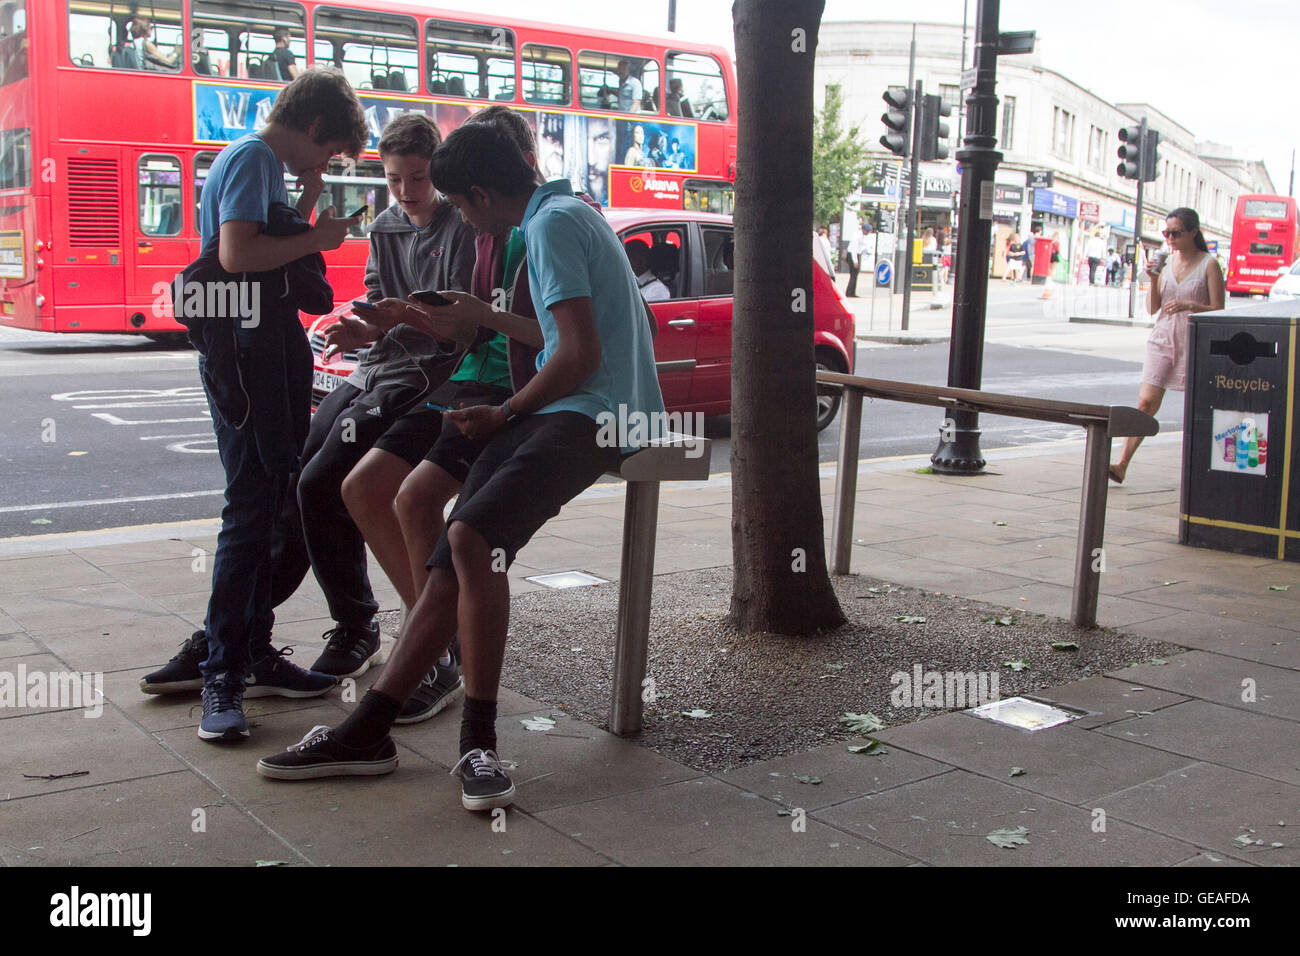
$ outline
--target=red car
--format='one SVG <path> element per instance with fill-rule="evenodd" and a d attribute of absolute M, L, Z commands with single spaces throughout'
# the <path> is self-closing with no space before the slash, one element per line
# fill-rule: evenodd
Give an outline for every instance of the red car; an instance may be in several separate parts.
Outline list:
<path fill-rule="evenodd" d="M 638 239 L 649 248 L 650 269 L 660 281 L 642 288 L 660 325 L 654 348 L 666 411 L 726 414 L 730 411 L 733 267 L 732 263 L 733 233 L 731 217 L 691 211 L 618 209 L 606 211 L 606 216 L 624 244 Z M 817 367 L 846 373 L 854 370 L 854 316 L 845 306 L 829 274 L 814 260 L 814 338 Z M 345 305 L 311 324 L 308 334 L 315 358 L 313 405 L 352 372 L 357 354 L 334 355 L 328 363 L 322 361 L 325 328 L 350 307 Z M 839 390 L 817 395 L 817 429 L 826 428 L 838 412 Z"/>

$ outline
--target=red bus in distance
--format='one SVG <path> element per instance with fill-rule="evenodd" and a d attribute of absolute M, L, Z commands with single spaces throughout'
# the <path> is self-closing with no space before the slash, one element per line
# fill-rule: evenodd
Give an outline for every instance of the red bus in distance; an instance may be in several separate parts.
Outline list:
<path fill-rule="evenodd" d="M 1238 197 L 1233 219 L 1232 234 L 1225 285 L 1229 295 L 1267 294 L 1277 280 L 1281 270 L 1285 272 L 1300 255 L 1300 234 L 1297 230 L 1297 204 L 1294 198 L 1280 195 L 1250 194 Z"/>
<path fill-rule="evenodd" d="M 296 72 L 317 64 L 340 68 L 355 88 L 370 124 L 370 147 L 356 165 L 332 162 L 319 208 L 332 205 L 340 215 L 368 203 L 371 219 L 390 204 L 375 146 L 385 122 L 402 111 L 425 111 L 447 135 L 477 109 L 501 102 L 521 111 L 537 131 L 539 161 L 549 178 L 566 178 L 605 204 L 731 212 L 736 146 L 736 80 L 730 55 L 721 47 L 690 43 L 673 36 L 636 36 L 370 0 L 353 3 L 277 0 L 0 0 L 0 326 L 55 332 L 119 332 L 163 336 L 181 330 L 163 307 L 159 288 L 199 254 L 198 200 L 208 168 L 225 143 L 262 127 L 276 95 Z M 361 230 L 326 258 L 331 282 L 339 291 L 360 288 L 369 244 Z"/>

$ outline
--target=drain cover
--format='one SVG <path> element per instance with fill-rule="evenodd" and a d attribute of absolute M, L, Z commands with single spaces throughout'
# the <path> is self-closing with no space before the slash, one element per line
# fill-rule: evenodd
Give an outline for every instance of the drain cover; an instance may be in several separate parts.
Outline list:
<path fill-rule="evenodd" d="M 965 712 L 978 717 L 1033 732 L 1071 721 L 1084 715 L 1051 705 L 1022 697 L 1017 697 L 991 702 Z"/>
<path fill-rule="evenodd" d="M 566 571 L 524 578 L 525 580 L 542 585 L 546 587 L 558 589 L 588 586 L 611 583 L 607 580 L 579 571 Z"/>

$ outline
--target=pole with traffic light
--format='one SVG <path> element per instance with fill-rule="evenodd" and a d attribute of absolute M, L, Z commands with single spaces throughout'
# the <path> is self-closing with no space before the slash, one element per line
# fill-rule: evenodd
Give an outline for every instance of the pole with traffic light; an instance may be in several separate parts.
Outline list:
<path fill-rule="evenodd" d="M 881 99 L 890 107 L 880 118 L 889 131 L 880 138 L 881 144 L 889 151 L 909 162 L 909 185 L 906 215 L 907 222 L 906 237 L 902 256 L 903 304 L 901 323 L 902 330 L 908 330 L 911 286 L 911 253 L 915 224 L 915 199 L 917 184 L 916 144 L 919 138 L 918 126 L 921 84 L 918 80 L 914 90 L 893 88 L 886 90 Z M 899 207 L 901 212 L 902 203 L 900 196 Z"/>
<path fill-rule="evenodd" d="M 1135 314 L 1138 285 L 1138 264 L 1141 247 L 1144 197 L 1144 183 L 1154 181 L 1157 176 L 1159 133 L 1148 128 L 1147 121 L 1144 116 L 1138 125 L 1121 128 L 1118 134 L 1121 144 L 1117 152 L 1120 162 L 1117 168 L 1118 174 L 1123 178 L 1137 180 L 1134 238 L 1134 254 L 1132 260 L 1128 317 L 1132 319 Z"/>

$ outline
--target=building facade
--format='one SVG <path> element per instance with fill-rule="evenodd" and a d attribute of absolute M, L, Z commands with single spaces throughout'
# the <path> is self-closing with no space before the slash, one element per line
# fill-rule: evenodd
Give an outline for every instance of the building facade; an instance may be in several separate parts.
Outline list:
<path fill-rule="evenodd" d="M 1059 242 L 1060 260 L 1052 276 L 1058 281 L 1077 280 L 1087 269 L 1083 248 L 1087 237 L 1100 233 L 1109 248 L 1133 250 L 1137 183 L 1117 175 L 1118 130 L 1146 118 L 1150 127 L 1161 134 L 1157 180 L 1144 184 L 1144 214 L 1140 232 L 1146 250 L 1159 246 L 1166 213 L 1182 205 L 1197 210 L 1207 240 L 1226 258 L 1236 197 L 1241 193 L 1275 191 L 1262 162 L 1238 157 L 1222 145 L 1198 141 L 1193 132 L 1148 103 L 1111 104 L 1071 79 L 1045 66 L 1042 39 L 1033 54 L 999 57 L 997 69 L 997 140 L 1003 159 L 995 175 L 993 275 L 1004 273 L 1006 244 L 1014 232 L 1026 238 L 1034 225 Z M 828 85 L 839 85 L 843 96 L 845 126 L 857 125 L 877 161 L 899 162 L 877 142 L 885 130 L 879 118 L 886 108 L 881 96 L 888 87 L 906 87 L 914 24 L 882 21 L 839 22 L 821 32 L 816 57 L 815 94 L 820 109 Z M 963 43 L 961 25 L 916 23 L 915 76 L 927 94 L 939 94 L 953 106 L 948 143 L 951 157 L 959 147 L 966 93 L 960 89 Z M 933 187 L 922 191 L 917 235 L 927 225 L 941 229 L 952 224 L 956 206 L 955 197 L 940 198 Z M 943 179 L 960 188 L 954 160 L 921 166 L 921 179 L 932 187 Z M 891 200 L 886 187 L 869 174 L 865 190 L 851 198 L 850 207 Z M 966 32 L 965 63 L 973 61 L 974 27 Z"/>

